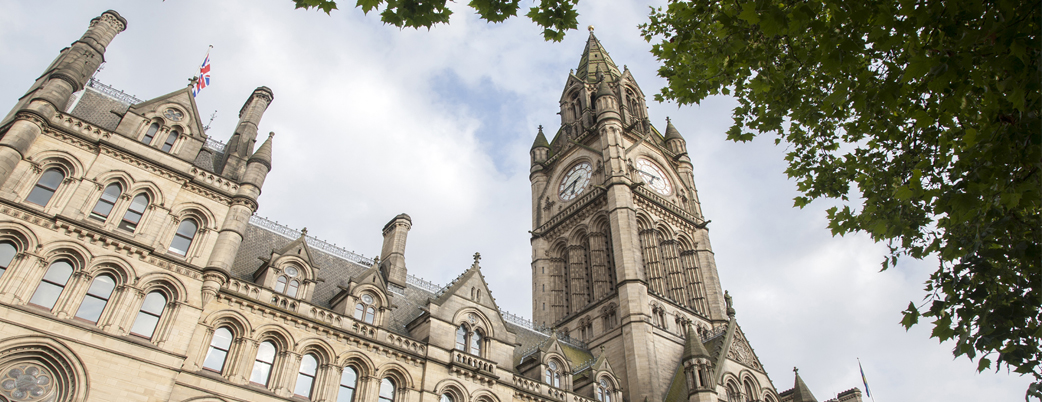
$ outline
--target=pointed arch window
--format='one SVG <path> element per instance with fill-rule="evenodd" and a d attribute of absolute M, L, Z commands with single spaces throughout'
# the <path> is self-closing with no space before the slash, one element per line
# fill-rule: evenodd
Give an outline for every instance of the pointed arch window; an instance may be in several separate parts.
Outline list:
<path fill-rule="evenodd" d="M 561 370 L 556 361 L 551 360 L 547 363 L 547 367 L 545 373 L 545 384 L 558 388 L 560 388 L 561 384 Z"/>
<path fill-rule="evenodd" d="M 198 229 L 198 225 L 194 219 L 186 218 L 181 222 L 169 247 L 169 251 L 182 256 L 186 256 L 189 249 Z"/>
<path fill-rule="evenodd" d="M 52 168 L 45 171 L 27 197 L 26 200 L 35 204 L 42 206 L 46 206 L 55 193 L 62 182 L 65 178 L 65 174 L 60 170 L 56 168 Z"/>
<path fill-rule="evenodd" d="M 393 402 L 395 399 L 397 386 L 393 380 L 389 378 L 382 378 L 379 393 L 379 402 Z"/>
<path fill-rule="evenodd" d="M 477 329 L 471 334 L 470 343 L 470 348 L 469 353 L 476 356 L 482 356 L 483 335 L 481 329 Z"/>
<path fill-rule="evenodd" d="M 375 299 L 371 294 L 365 293 L 359 299 L 359 303 L 357 303 L 354 315 L 354 319 L 362 321 L 368 324 L 374 324 L 375 320 Z"/>
<path fill-rule="evenodd" d="M 144 136 L 142 137 L 141 142 L 147 145 L 150 145 L 154 138 L 160 127 L 158 123 L 152 123 L 147 130 Z"/>
<path fill-rule="evenodd" d="M 166 298 L 160 291 L 152 291 L 144 299 L 142 306 L 135 320 L 131 330 L 131 334 L 143 337 L 147 339 L 151 339 L 161 317 L 165 309 L 167 302 Z"/>
<path fill-rule="evenodd" d="M 133 232 L 139 223 L 149 203 L 149 197 L 145 194 L 138 194 L 132 201 L 118 227 L 121 229 Z"/>
<path fill-rule="evenodd" d="M 122 192 L 122 187 L 117 183 L 112 183 L 107 186 L 89 216 L 97 220 L 105 221 L 111 212 L 115 203 L 118 199 Z"/>
<path fill-rule="evenodd" d="M 612 402 L 612 395 L 613 389 L 611 385 L 607 380 L 602 378 L 598 383 L 596 389 L 596 397 L 597 401 L 604 402 Z"/>
<path fill-rule="evenodd" d="M 172 130 L 164 143 L 161 148 L 161 151 L 166 152 L 170 152 L 172 149 L 175 142 L 179 136 L 178 130 Z"/>
<path fill-rule="evenodd" d="M 456 345 L 455 347 L 457 350 L 464 351 L 467 349 L 467 342 L 466 338 L 468 333 L 467 329 L 464 325 L 460 325 L 457 329 L 456 334 Z"/>
<path fill-rule="evenodd" d="M 282 293 L 290 297 L 296 297 L 299 286 L 299 282 L 296 278 L 300 275 L 300 271 L 296 267 L 288 266 L 283 271 L 283 275 L 281 275 L 277 278 L 274 290 L 277 293 Z"/>
<path fill-rule="evenodd" d="M 354 402 L 354 396 L 357 385 L 358 374 L 354 368 L 348 366 L 343 369 L 338 392 L 336 402 Z"/>
<path fill-rule="evenodd" d="M 51 264 L 29 302 L 31 304 L 48 309 L 52 309 L 65 287 L 73 271 L 73 266 L 67 260 L 58 260 Z"/>
<path fill-rule="evenodd" d="M 7 241 L 2 241 L 0 244 L 0 277 L 4 274 L 9 267 L 17 253 L 17 248 L 11 243 Z"/>
<path fill-rule="evenodd" d="M 267 386 L 269 381 L 272 367 L 277 350 L 274 344 L 270 341 L 265 341 L 259 345 L 255 361 L 250 378 L 250 382 L 262 385 Z"/>
<path fill-rule="evenodd" d="M 214 331 L 211 342 L 204 361 L 203 368 L 220 373 L 223 369 L 232 341 L 232 332 L 226 327 L 221 327 Z"/>
<path fill-rule="evenodd" d="M 318 361 L 312 354 L 306 354 L 301 360 L 300 367 L 294 389 L 294 395 L 310 399 L 311 399 L 314 381 L 317 375 Z"/>
<path fill-rule="evenodd" d="M 110 275 L 98 275 L 92 282 L 75 316 L 77 318 L 93 323 L 97 323 L 101 316 L 115 288 L 116 282 Z"/>
<path fill-rule="evenodd" d="M 746 393 L 745 398 L 746 402 L 756 402 L 757 400 L 753 385 L 747 378 L 744 382 L 744 385 Z"/>

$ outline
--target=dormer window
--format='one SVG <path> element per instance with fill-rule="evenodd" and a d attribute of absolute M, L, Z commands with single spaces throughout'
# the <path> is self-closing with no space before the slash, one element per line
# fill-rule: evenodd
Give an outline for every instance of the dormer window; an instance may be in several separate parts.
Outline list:
<path fill-rule="evenodd" d="M 545 383 L 556 388 L 560 388 L 561 384 L 561 371 L 559 365 L 554 361 L 552 360 L 548 362 L 546 371 L 545 372 Z"/>
<path fill-rule="evenodd" d="M 296 297 L 299 286 L 299 282 L 297 278 L 300 274 L 299 270 L 295 267 L 291 266 L 287 266 L 284 271 L 284 274 L 278 277 L 274 289 L 275 293 L 282 293 L 290 297 Z"/>
<path fill-rule="evenodd" d="M 145 134 L 142 138 L 141 141 L 143 144 L 150 145 L 154 138 L 160 127 L 158 123 L 152 123 L 147 130 Z"/>
<path fill-rule="evenodd" d="M 612 402 L 612 397 L 613 389 L 610 383 L 605 379 L 601 379 L 597 385 L 596 390 L 596 397 L 597 401 L 604 402 Z"/>
<path fill-rule="evenodd" d="M 170 152 L 172 149 L 175 142 L 179 136 L 178 130 L 172 130 L 164 143 L 161 148 L 161 151 L 166 152 Z"/>
<path fill-rule="evenodd" d="M 367 293 L 359 297 L 359 302 L 356 306 L 354 315 L 354 319 L 362 321 L 368 324 L 374 324 L 376 311 L 374 306 L 375 300 L 373 296 Z"/>

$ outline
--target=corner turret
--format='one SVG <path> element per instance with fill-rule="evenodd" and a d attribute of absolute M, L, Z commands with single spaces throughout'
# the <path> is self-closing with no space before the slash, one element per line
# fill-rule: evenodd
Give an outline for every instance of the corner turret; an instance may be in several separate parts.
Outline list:
<path fill-rule="evenodd" d="M 273 92 L 269 88 L 262 86 L 254 90 L 239 112 L 239 122 L 225 150 L 226 156 L 226 161 L 221 175 L 237 181 L 243 177 L 246 159 L 253 154 L 253 149 L 258 131 L 258 127 L 264 112 L 273 99 Z"/>
<path fill-rule="evenodd" d="M 538 128 L 537 136 L 530 151 L 532 159 L 532 164 L 535 165 L 544 163 L 548 158 L 550 146 L 544 134 L 542 124 Z"/>
<path fill-rule="evenodd" d="M 716 400 L 713 366 L 710 355 L 702 343 L 701 337 L 692 325 L 688 324 L 685 347 L 681 360 L 688 391 L 687 397 L 689 402 L 712 402 Z"/>
<path fill-rule="evenodd" d="M 254 185 L 259 191 L 263 184 L 267 174 L 270 173 L 272 160 L 272 140 L 275 133 L 270 131 L 268 138 L 247 161 L 245 174 L 242 182 Z"/>

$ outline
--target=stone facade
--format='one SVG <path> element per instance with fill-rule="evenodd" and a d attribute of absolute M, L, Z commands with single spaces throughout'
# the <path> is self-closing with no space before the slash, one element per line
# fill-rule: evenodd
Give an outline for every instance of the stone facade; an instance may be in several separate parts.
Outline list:
<path fill-rule="evenodd" d="M 670 123 L 663 134 L 650 124 L 641 91 L 628 71 L 620 71 L 592 33 L 576 73 L 571 75 L 561 98 L 562 124 L 552 142 L 540 132 L 532 149 L 533 229 L 533 321 L 503 314 L 489 293 L 477 254 L 473 265 L 447 286 L 438 287 L 408 275 L 405 250 L 411 219 L 403 213 L 386 224 L 381 257 L 372 261 L 253 215 L 272 162 L 273 135 L 256 145 L 264 112 L 275 98 L 270 88 L 257 88 L 246 100 L 227 146 L 207 137 L 189 88 L 143 102 L 118 95 L 89 79 L 104 58 L 105 48 L 128 24 L 112 10 L 91 21 L 85 35 L 59 54 L 0 125 L 0 401 L 475 401 L 792 401 L 791 392 L 778 394 L 738 325 L 729 298 L 720 286 L 683 139 Z"/>

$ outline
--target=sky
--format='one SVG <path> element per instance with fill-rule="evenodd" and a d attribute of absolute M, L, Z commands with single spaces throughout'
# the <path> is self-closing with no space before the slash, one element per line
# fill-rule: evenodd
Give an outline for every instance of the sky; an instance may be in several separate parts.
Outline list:
<path fill-rule="evenodd" d="M 399 213 L 409 213 L 413 222 L 406 251 L 408 273 L 444 285 L 468 268 L 476 251 L 482 253 L 481 267 L 500 308 L 530 318 L 531 206 L 528 151 L 541 124 L 552 134 L 560 124 L 558 102 L 570 69 L 576 68 L 591 25 L 616 64 L 628 66 L 647 98 L 652 124 L 664 130 L 667 115 L 687 140 L 702 208 L 707 219 L 722 285 L 732 294 L 740 325 L 779 392 L 792 387 L 794 365 L 819 401 L 856 386 L 864 391 L 856 359 L 862 362 L 875 401 L 1012 401 L 1021 399 L 1031 379 L 1002 370 L 976 373 L 976 362 L 951 356 L 952 344 L 929 339 L 930 324 L 925 322 L 906 332 L 899 322 L 908 302 L 922 302 L 924 283 L 938 262 L 903 260 L 894 268 L 879 272 L 886 248 L 863 235 L 831 236 L 824 211 L 836 203 L 819 200 L 802 209 L 792 208 L 796 184 L 784 176 L 786 145 L 776 146 L 769 136 L 742 145 L 724 140 L 735 101 L 725 97 L 710 98 L 693 107 L 651 100 L 666 82 L 655 74 L 659 65 L 638 31 L 655 2 L 584 1 L 579 4 L 579 28 L 559 43 L 543 42 L 539 28 L 522 16 L 497 25 L 480 21 L 462 2 L 454 2 L 451 23 L 428 30 L 400 29 L 382 24 L 375 13 L 367 16 L 346 0 L 332 14 L 294 9 L 292 0 L 190 0 L 36 1 L 0 0 L 0 109 L 8 110 L 61 50 L 80 37 L 91 19 L 112 8 L 128 20 L 128 28 L 110 43 L 97 79 L 146 101 L 186 86 L 211 44 L 212 82 L 196 99 L 204 123 L 216 112 L 207 135 L 225 143 L 234 131 L 239 109 L 256 86 L 270 87 L 275 95 L 260 124 L 261 135 L 273 130 L 273 170 L 266 179 L 257 214 L 369 257 L 379 255 L 382 226 Z"/>

